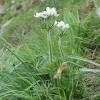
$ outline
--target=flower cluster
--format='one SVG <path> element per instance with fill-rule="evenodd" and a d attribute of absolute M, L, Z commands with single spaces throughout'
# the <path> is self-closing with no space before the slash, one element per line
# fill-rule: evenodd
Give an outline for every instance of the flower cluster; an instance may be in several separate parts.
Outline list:
<path fill-rule="evenodd" d="M 56 17 L 60 15 L 58 14 L 57 13 L 56 8 L 51 8 L 47 7 L 46 10 L 46 11 L 39 12 L 34 15 L 35 17 L 40 18 L 48 18 L 50 16 L 55 16 Z"/>
<path fill-rule="evenodd" d="M 55 21 L 54 26 L 58 26 L 56 27 L 63 29 L 61 30 L 69 29 L 70 28 L 69 24 L 67 24 L 62 21 L 59 22 Z"/>
<path fill-rule="evenodd" d="M 57 13 L 56 8 L 52 7 L 54 8 L 46 7 L 46 10 L 41 12 L 37 12 L 34 16 L 34 17 L 39 18 L 44 18 L 45 19 L 51 16 L 52 16 L 56 17 L 60 15 Z M 54 27 L 55 26 L 63 30 L 71 28 L 70 27 L 70 25 L 65 23 L 64 21 L 59 21 L 61 22 L 55 21 L 54 23 Z"/>

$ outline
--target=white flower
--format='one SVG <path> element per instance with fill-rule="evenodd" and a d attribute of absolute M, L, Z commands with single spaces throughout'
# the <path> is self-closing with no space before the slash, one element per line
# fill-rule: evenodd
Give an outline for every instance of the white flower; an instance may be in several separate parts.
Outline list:
<path fill-rule="evenodd" d="M 47 11 L 43 11 L 35 14 L 34 17 L 41 18 L 48 18 L 50 16 L 55 16 L 55 17 L 59 16 L 57 13 L 56 8 L 51 8 L 47 7 L 46 10 Z"/>
<path fill-rule="evenodd" d="M 37 14 L 33 16 L 38 18 L 40 17 L 41 18 L 47 18 L 49 16 L 47 16 L 45 11 L 37 13 L 35 13 Z"/>
<path fill-rule="evenodd" d="M 96 9 L 96 12 L 99 17 L 100 17 L 100 7 Z"/>
<path fill-rule="evenodd" d="M 56 17 L 60 15 L 58 14 L 57 13 L 56 8 L 50 8 L 48 7 L 46 8 L 47 16 L 55 16 Z"/>
<path fill-rule="evenodd" d="M 70 28 L 69 24 L 66 24 L 62 21 L 59 22 L 55 21 L 54 25 L 57 26 L 57 27 L 63 29 L 61 30 L 69 29 Z"/>

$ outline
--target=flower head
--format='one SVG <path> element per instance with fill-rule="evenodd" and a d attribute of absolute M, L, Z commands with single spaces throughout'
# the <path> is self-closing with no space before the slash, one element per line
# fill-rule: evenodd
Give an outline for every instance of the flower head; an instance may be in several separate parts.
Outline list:
<path fill-rule="evenodd" d="M 48 18 L 50 16 L 55 16 L 55 17 L 59 16 L 57 13 L 56 8 L 51 8 L 47 7 L 46 10 L 46 11 L 39 12 L 34 15 L 35 17 L 40 18 Z"/>
<path fill-rule="evenodd" d="M 41 18 L 47 18 L 49 16 L 47 16 L 45 11 L 41 12 L 35 14 L 37 15 L 34 15 L 34 17 Z"/>
<path fill-rule="evenodd" d="M 56 8 L 51 8 L 47 7 L 46 10 L 48 16 L 55 16 L 56 17 L 60 15 L 58 14 L 57 13 Z"/>
<path fill-rule="evenodd" d="M 55 21 L 54 25 L 57 26 L 57 27 L 63 29 L 61 30 L 69 29 L 70 28 L 69 24 L 67 24 L 62 21 L 59 22 Z"/>

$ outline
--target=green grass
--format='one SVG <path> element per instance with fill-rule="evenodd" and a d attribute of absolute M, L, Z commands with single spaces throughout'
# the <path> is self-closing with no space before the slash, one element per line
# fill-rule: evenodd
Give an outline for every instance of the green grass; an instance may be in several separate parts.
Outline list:
<path fill-rule="evenodd" d="M 83 4 L 83 0 L 80 3 L 79 0 L 65 1 L 55 1 L 50 2 L 46 1 L 46 3 L 42 3 L 32 8 L 23 10 L 19 12 L 19 14 L 15 17 L 13 19 L 9 26 L 7 26 L 0 38 L 0 49 L 1 47 L 0 54 L 0 100 L 57 100 L 99 100 L 100 96 L 100 87 L 99 85 L 100 81 L 100 77 L 98 77 L 93 74 L 89 73 L 85 74 L 79 72 L 79 68 L 83 66 L 87 67 L 92 65 L 93 66 L 100 66 L 99 62 L 100 62 L 99 58 L 94 61 L 91 59 L 92 53 L 96 47 L 100 45 L 100 39 L 99 31 L 100 21 L 98 16 L 96 16 L 94 9 L 88 14 L 85 13 L 83 18 L 81 20 L 79 19 L 80 15 L 78 11 L 79 4 Z M 46 28 L 54 22 L 56 18 L 49 19 L 45 21 L 34 18 L 34 14 L 38 11 L 42 11 L 46 6 L 55 7 L 57 8 L 60 15 L 56 20 L 64 20 L 65 22 L 70 24 L 70 28 L 65 34 L 61 34 L 61 31 L 54 27 L 50 30 L 50 35 Z M 10 11 L 4 16 L 3 24 L 7 19 L 11 18 Z M 90 79 L 91 75 L 95 76 L 94 80 L 96 81 L 96 83 Z M 61 68 L 61 75 L 56 73 L 59 68 Z M 85 78 L 89 79 L 91 82 L 85 82 Z M 95 86 L 95 92 L 92 91 L 92 86 Z M 99 52 L 99 46 L 96 50 L 96 52 Z M 57 76 L 55 80 L 54 76 Z M 94 63 L 97 61 L 99 63 Z"/>

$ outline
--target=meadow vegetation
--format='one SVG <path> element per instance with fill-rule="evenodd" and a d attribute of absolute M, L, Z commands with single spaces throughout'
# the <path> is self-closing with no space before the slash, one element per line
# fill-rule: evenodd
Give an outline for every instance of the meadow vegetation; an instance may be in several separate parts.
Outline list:
<path fill-rule="evenodd" d="M 5 0 L 4 4 L 6 9 L 4 14 L 0 15 L 0 27 L 1 25 L 0 34 L 0 100 L 100 100 L 100 16 L 96 15 L 96 10 L 100 4 L 100 0 L 47 0 L 41 1 L 29 0 L 23 1 L 25 0 L 14 0 L 17 2 L 11 3 L 11 0 Z M 57 12 L 60 15 L 56 17 L 51 16 L 46 19 L 41 18 L 37 18 L 34 16 L 38 12 L 44 11 L 47 8 L 45 7 L 56 8 Z M 56 21 L 63 21 L 71 26 L 66 30 L 62 30 L 62 29 L 55 26 L 54 23 Z M 83 69 L 87 67 L 89 71 Z"/>

